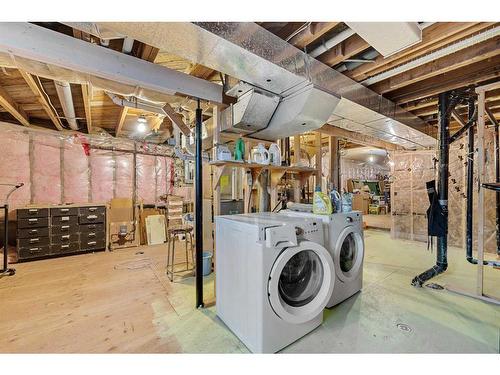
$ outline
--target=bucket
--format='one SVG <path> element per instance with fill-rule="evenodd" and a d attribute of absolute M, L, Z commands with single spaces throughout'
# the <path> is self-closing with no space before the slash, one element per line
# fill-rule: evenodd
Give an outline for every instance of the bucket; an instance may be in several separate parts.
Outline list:
<path fill-rule="evenodd" d="M 210 252 L 203 252 L 203 258 L 202 256 L 203 264 L 203 276 L 207 276 L 211 274 L 212 270 L 212 258 L 213 254 Z"/>

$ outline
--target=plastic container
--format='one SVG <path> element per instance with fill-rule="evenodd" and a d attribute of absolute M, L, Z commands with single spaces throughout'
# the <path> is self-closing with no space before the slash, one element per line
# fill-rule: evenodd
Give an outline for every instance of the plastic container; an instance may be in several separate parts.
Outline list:
<path fill-rule="evenodd" d="M 262 143 L 259 143 L 257 147 L 252 150 L 252 154 L 253 162 L 259 164 L 268 165 L 270 157 L 269 152 L 266 148 Z"/>
<path fill-rule="evenodd" d="M 269 154 L 270 164 L 272 165 L 281 166 L 281 151 L 279 147 L 276 143 L 272 143 L 269 147 Z"/>
<path fill-rule="evenodd" d="M 330 199 L 332 203 L 333 209 L 334 213 L 338 213 L 342 212 L 342 200 L 340 194 L 334 189 L 332 189 L 330 193 Z"/>
<path fill-rule="evenodd" d="M 342 212 L 351 212 L 352 210 L 352 193 L 347 193 L 347 192 L 342 195 Z"/>
<path fill-rule="evenodd" d="M 202 261 L 203 259 L 203 276 L 207 276 L 211 274 L 212 270 L 212 260 L 213 254 L 210 252 L 203 252 Z"/>
<path fill-rule="evenodd" d="M 326 194 L 322 193 L 321 190 L 320 186 L 317 186 L 314 193 L 313 200 L 313 213 L 316 214 L 328 215 L 332 214 L 332 210 L 333 211 L 331 202 L 330 197 Z"/>

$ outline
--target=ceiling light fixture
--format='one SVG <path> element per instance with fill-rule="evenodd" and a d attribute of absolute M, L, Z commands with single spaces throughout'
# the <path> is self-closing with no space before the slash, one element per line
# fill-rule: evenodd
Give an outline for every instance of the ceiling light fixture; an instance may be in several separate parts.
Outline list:
<path fill-rule="evenodd" d="M 144 133 L 146 130 L 146 124 L 142 122 L 139 122 L 137 126 L 137 131 L 141 133 Z"/>
<path fill-rule="evenodd" d="M 139 116 L 137 121 L 140 123 L 144 123 L 143 124 L 147 123 L 147 120 L 145 116 L 143 115 L 141 115 Z"/>

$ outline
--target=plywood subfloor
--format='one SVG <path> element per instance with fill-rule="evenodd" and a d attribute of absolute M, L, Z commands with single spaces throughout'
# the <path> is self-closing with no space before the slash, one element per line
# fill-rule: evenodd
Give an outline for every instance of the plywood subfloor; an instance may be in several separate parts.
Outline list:
<path fill-rule="evenodd" d="M 246 352 L 246 348 L 224 325 L 216 316 L 215 307 L 199 310 L 194 309 L 194 279 L 190 276 L 172 284 L 165 278 L 165 247 L 155 246 L 53 259 L 15 265 L 17 276 L 0 279 L 0 352 L 83 353 L 169 353 L 184 352 L 237 353 Z M 426 244 L 390 239 L 390 233 L 368 229 L 365 233 L 366 246 L 363 291 L 336 307 L 326 311 L 324 324 L 305 337 L 286 348 L 283 352 L 362 352 L 477 352 L 498 353 L 500 337 L 500 308 L 444 291 L 410 287 L 410 281 L 414 276 L 433 264 L 436 256 L 425 250 Z M 463 250 L 449 249 L 449 271 L 432 281 L 442 284 L 450 284 L 471 290 L 474 285 L 475 267 L 465 262 Z M 499 297 L 500 270 L 486 269 L 486 292 Z M 213 278 L 205 279 L 207 299 L 212 299 Z"/>

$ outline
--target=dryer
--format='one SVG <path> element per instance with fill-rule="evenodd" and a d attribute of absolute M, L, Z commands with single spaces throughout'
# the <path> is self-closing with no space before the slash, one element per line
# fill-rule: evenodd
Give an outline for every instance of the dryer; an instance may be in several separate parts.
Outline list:
<path fill-rule="evenodd" d="M 251 351 L 257 353 L 275 353 L 318 327 L 323 322 L 323 311 L 329 300 L 334 287 L 335 280 L 333 260 L 324 245 L 323 227 L 320 220 L 296 218 L 271 213 L 216 216 L 216 305 L 217 315 L 226 325 L 247 347 Z"/>
<path fill-rule="evenodd" d="M 336 280 L 333 292 L 327 307 L 330 308 L 342 302 L 362 289 L 363 268 L 364 254 L 364 242 L 362 218 L 362 213 L 359 211 L 354 211 L 343 213 L 336 213 L 329 215 L 320 215 L 309 212 L 304 212 L 304 205 L 300 205 L 301 212 L 290 209 L 281 211 L 279 214 L 286 216 L 318 219 L 323 222 L 325 239 L 324 239 L 326 246 L 330 253 L 334 263 Z"/>

